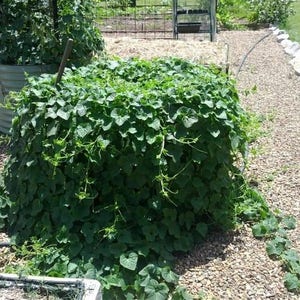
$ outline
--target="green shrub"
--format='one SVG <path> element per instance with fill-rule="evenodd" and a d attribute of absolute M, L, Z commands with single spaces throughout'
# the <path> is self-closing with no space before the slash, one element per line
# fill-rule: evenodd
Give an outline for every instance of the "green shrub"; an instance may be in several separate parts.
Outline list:
<path fill-rule="evenodd" d="M 106 1 L 102 0 L 98 0 L 101 4 L 101 2 L 105 2 L 108 7 L 124 7 L 122 8 L 131 7 L 135 7 L 136 5 L 136 0 L 117 0 L 110 0 Z"/>
<path fill-rule="evenodd" d="M 81 64 L 90 59 L 93 52 L 101 52 L 104 46 L 100 31 L 94 24 L 94 20 L 95 0 L 57 0 L 58 11 L 57 18 L 54 18 L 54 9 L 51 1 L 30 0 L 32 1 L 4 0 L 0 2 L 0 38 L 1 42 L 0 51 L 0 63 L 5 64 L 17 64 L 21 65 L 32 64 L 50 64 L 59 63 L 62 57 L 66 41 L 70 38 L 74 40 L 71 56 L 72 63 Z"/>
<path fill-rule="evenodd" d="M 252 16 L 252 21 L 259 23 L 271 23 L 275 24 L 277 23 L 281 24 L 285 24 L 289 16 L 293 14 L 293 10 L 291 6 L 294 0 L 248 0 L 250 5 L 250 9 L 254 12 Z"/>
<path fill-rule="evenodd" d="M 235 28 L 239 26 L 239 20 L 242 19 L 247 20 L 251 22 L 262 24 L 269 23 L 276 23 L 285 24 L 289 16 L 293 13 L 292 4 L 295 0 L 228 0 L 218 0 L 217 18 L 219 23 L 223 26 L 230 29 Z"/>
<path fill-rule="evenodd" d="M 246 135 L 241 126 L 246 116 L 240 105 L 234 82 L 218 69 L 176 59 L 146 61 L 140 60 L 111 60 L 107 59 L 67 73 L 56 90 L 53 77 L 45 76 L 38 80 L 31 80 L 31 85 L 22 90 L 17 99 L 18 104 L 17 115 L 13 122 L 10 159 L 5 169 L 5 184 L 10 199 L 9 230 L 21 242 L 33 236 L 68 249 L 70 258 L 82 257 L 87 260 L 92 257 L 95 264 L 101 267 L 103 274 L 112 272 L 113 268 L 119 272 L 141 270 L 147 263 L 171 261 L 175 252 L 184 252 L 203 239 L 211 228 L 228 228 L 234 221 L 234 209 L 237 198 L 238 170 L 235 165 L 236 157 L 245 151 Z"/>
<path fill-rule="evenodd" d="M 241 26 L 239 23 L 240 20 L 246 20 L 250 17 L 252 13 L 250 9 L 248 1 L 242 0 L 218 0 L 217 3 L 217 19 L 220 25 L 221 25 L 226 28 L 231 29 L 240 28 Z"/>

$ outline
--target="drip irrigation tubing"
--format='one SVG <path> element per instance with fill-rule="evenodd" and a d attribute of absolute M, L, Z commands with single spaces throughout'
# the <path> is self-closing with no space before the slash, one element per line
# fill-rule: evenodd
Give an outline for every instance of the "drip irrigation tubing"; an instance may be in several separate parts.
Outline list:
<path fill-rule="evenodd" d="M 235 77 L 238 78 L 238 76 L 242 68 L 248 57 L 255 48 L 264 40 L 270 36 L 273 32 L 271 30 L 270 32 L 259 39 L 247 52 L 244 56 L 237 70 Z M 240 168 L 240 170 L 243 174 L 244 173 L 246 166 L 245 160 Z M 247 147 L 245 155 L 245 158 L 246 160 L 249 155 L 249 148 Z"/>
<path fill-rule="evenodd" d="M 265 35 L 256 42 L 249 50 L 244 56 L 237 70 L 236 74 L 236 78 L 238 78 L 238 76 L 246 60 L 250 54 L 257 46 L 259 44 L 273 33 L 271 30 L 269 33 Z"/>

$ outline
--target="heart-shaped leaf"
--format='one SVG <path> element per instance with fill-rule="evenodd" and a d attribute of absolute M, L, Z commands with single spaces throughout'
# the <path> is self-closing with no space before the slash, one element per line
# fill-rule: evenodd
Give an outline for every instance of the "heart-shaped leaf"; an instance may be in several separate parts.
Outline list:
<path fill-rule="evenodd" d="M 126 254 L 122 254 L 120 257 L 120 264 L 125 268 L 134 271 L 136 269 L 138 260 L 138 254 L 134 252 L 130 252 Z"/>

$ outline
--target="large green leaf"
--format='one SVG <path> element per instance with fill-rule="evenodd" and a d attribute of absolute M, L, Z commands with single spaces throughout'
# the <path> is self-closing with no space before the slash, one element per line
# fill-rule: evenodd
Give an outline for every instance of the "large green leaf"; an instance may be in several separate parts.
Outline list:
<path fill-rule="evenodd" d="M 266 249 L 267 252 L 269 256 L 280 256 L 286 249 L 288 242 L 289 241 L 285 239 L 280 237 L 276 237 L 272 240 L 267 242 Z"/>
<path fill-rule="evenodd" d="M 163 300 L 167 299 L 169 289 L 166 284 L 162 283 L 158 283 L 156 280 L 152 279 L 151 279 L 147 287 L 145 287 L 146 296 L 146 300 Z"/>
<path fill-rule="evenodd" d="M 118 126 L 122 126 L 130 117 L 126 112 L 125 110 L 118 108 L 114 108 L 111 113 L 111 117 L 115 120 L 115 122 Z"/>
<path fill-rule="evenodd" d="M 138 260 L 138 254 L 134 252 L 129 252 L 125 254 L 122 254 L 120 257 L 120 263 L 123 267 L 132 271 L 134 271 L 136 269 Z"/>
<path fill-rule="evenodd" d="M 200 234 L 202 237 L 206 237 L 208 231 L 208 227 L 206 223 L 201 222 L 197 224 L 196 229 Z"/>
<path fill-rule="evenodd" d="M 63 110 L 65 109 L 60 108 L 56 113 L 57 116 L 65 120 L 68 120 L 70 117 L 70 112 L 68 111 Z"/>
<path fill-rule="evenodd" d="M 279 223 L 276 217 L 274 216 L 270 216 L 272 217 L 269 217 L 257 224 L 255 224 L 252 228 L 252 232 L 255 237 L 267 237 L 273 235 L 279 228 Z"/>
<path fill-rule="evenodd" d="M 165 268 L 162 268 L 161 273 L 162 276 L 165 281 L 169 283 L 177 284 L 179 279 L 179 276 L 170 270 L 171 269 L 167 267 L 163 267 Z"/>
<path fill-rule="evenodd" d="M 90 123 L 85 123 L 78 125 L 78 126 L 75 131 L 76 135 L 77 135 L 81 138 L 83 138 L 87 135 L 93 131 L 93 129 Z"/>
<path fill-rule="evenodd" d="M 296 274 L 294 274 L 287 272 L 284 276 L 284 283 L 287 289 L 292 292 L 299 292 L 300 290 L 300 280 Z"/>
<path fill-rule="evenodd" d="M 296 221 L 295 217 L 291 216 L 284 216 L 281 221 L 281 226 L 286 229 L 291 230 L 296 228 Z"/>

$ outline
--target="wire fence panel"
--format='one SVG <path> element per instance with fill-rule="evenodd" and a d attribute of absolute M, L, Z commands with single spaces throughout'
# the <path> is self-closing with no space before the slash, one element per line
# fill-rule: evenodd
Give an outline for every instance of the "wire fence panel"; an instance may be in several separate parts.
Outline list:
<path fill-rule="evenodd" d="M 98 22 L 101 30 L 104 35 L 110 34 L 121 35 L 134 35 L 138 38 L 173 38 L 173 18 L 172 1 L 148 0 L 130 0 L 116 1 L 108 0 L 99 2 L 98 17 Z"/>

